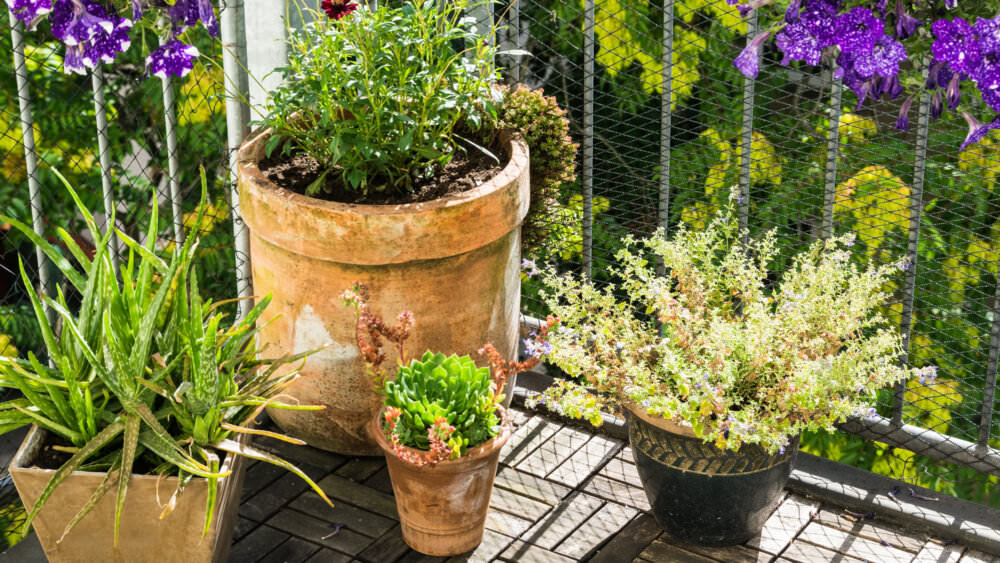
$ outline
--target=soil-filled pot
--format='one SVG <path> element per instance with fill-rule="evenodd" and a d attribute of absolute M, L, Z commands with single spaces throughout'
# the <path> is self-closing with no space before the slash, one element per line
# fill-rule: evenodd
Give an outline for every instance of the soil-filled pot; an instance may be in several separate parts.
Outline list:
<path fill-rule="evenodd" d="M 474 189 L 426 202 L 396 205 L 360 205 L 331 202 L 294 193 L 270 182 L 258 169 L 270 132 L 266 130 L 251 137 L 240 150 L 239 185 L 241 211 L 250 231 L 250 247 L 255 295 L 274 295 L 268 312 L 281 315 L 260 334 L 271 355 L 301 352 L 333 343 L 310 357 L 285 395 L 306 404 L 324 405 L 324 411 L 269 410 L 270 416 L 282 430 L 307 441 L 311 446 L 352 455 L 376 455 L 381 453 L 369 431 L 369 423 L 381 404 L 356 346 L 354 313 L 338 297 L 357 280 L 371 287 L 371 310 L 390 319 L 403 310 L 412 311 L 417 323 L 406 346 L 410 354 L 430 350 L 474 356 L 485 342 L 492 342 L 503 357 L 514 357 L 517 347 L 520 294 L 520 227 L 529 205 L 528 147 L 521 141 L 508 139 L 504 146 L 510 160 L 498 175 Z M 389 366 L 396 363 L 395 350 L 387 350 Z"/>
<path fill-rule="evenodd" d="M 414 550 L 433 556 L 457 555 L 472 550 L 482 541 L 486 517 L 501 450 L 511 435 L 512 423 L 504 411 L 501 417 L 502 423 L 500 431 L 496 437 L 476 447 L 470 448 L 461 458 L 445 460 L 434 465 L 417 466 L 399 459 L 393 451 L 382 430 L 381 411 L 371 423 L 371 430 L 385 456 L 399 514 L 403 539 Z M 425 453 L 408 448 L 413 454 Z"/>
<path fill-rule="evenodd" d="M 745 445 L 735 452 L 721 449 L 696 437 L 690 429 L 633 409 L 628 419 L 628 434 L 638 472 L 656 520 L 666 533 L 679 541 L 702 546 L 729 546 L 743 543 L 758 534 L 778 503 L 792 468 L 792 463 L 798 450 L 798 437 L 792 440 L 783 453 L 771 455 L 757 445 Z"/>
<path fill-rule="evenodd" d="M 185 488 L 172 512 L 161 520 L 160 514 L 176 488 L 177 478 L 132 474 L 120 523 L 119 546 L 113 546 L 115 506 L 115 490 L 109 491 L 89 513 L 59 542 L 66 525 L 86 503 L 105 477 L 105 473 L 76 471 L 57 487 L 32 523 L 47 559 L 53 563 L 194 563 L 223 562 L 227 560 L 238 507 L 245 465 L 242 456 L 227 455 L 221 469 L 232 471 L 229 476 L 220 480 L 212 526 L 206 536 L 202 536 L 208 492 L 207 480 L 195 478 Z M 56 470 L 32 467 L 42 450 L 47 432 L 33 426 L 11 462 L 9 471 L 24 505 L 30 509 Z"/>

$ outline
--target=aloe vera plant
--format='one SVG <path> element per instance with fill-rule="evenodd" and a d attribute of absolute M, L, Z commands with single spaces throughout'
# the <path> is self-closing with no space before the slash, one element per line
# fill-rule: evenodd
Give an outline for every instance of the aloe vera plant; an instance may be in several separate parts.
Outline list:
<path fill-rule="evenodd" d="M 144 244 L 116 230 L 127 249 L 117 272 L 110 257 L 111 231 L 97 240 L 95 255 L 89 257 L 62 228 L 56 231 L 69 257 L 16 219 L 0 215 L 0 221 L 8 222 L 29 237 L 60 271 L 69 290 L 79 295 L 79 304 L 72 307 L 61 287 L 53 297 L 35 291 L 21 263 L 21 274 L 42 333 L 48 357 L 48 365 L 29 352 L 26 359 L 0 356 L 0 386 L 19 389 L 24 396 L 0 404 L 0 433 L 33 423 L 68 442 L 69 446 L 56 446 L 71 457 L 57 470 L 26 517 L 25 531 L 56 488 L 75 470 L 106 471 L 106 477 L 65 530 L 64 536 L 113 488 L 117 497 L 113 539 L 117 545 L 121 514 L 135 460 L 145 458 L 161 474 L 177 474 L 180 483 L 175 498 L 192 478 L 207 478 L 209 491 L 203 535 L 211 527 L 219 479 L 228 475 L 220 471 L 222 454 L 239 455 L 278 465 L 302 477 L 329 504 L 326 495 L 306 474 L 283 459 L 233 439 L 238 434 L 264 434 L 291 442 L 295 439 L 252 428 L 252 418 L 266 406 L 295 409 L 320 408 L 277 403 L 273 398 L 297 376 L 294 369 L 277 377 L 279 367 L 302 360 L 306 354 L 261 360 L 256 346 L 257 322 L 271 298 L 263 297 L 246 317 L 228 324 L 217 303 L 201 299 L 194 259 L 198 242 L 194 232 L 169 257 L 161 257 L 154 249 L 160 226 L 155 203 Z M 72 188 L 64 181 L 92 233 L 101 233 L 94 219 Z M 46 315 L 45 305 L 55 311 L 62 325 L 59 333 Z M 202 202 L 208 191 L 202 171 Z"/>

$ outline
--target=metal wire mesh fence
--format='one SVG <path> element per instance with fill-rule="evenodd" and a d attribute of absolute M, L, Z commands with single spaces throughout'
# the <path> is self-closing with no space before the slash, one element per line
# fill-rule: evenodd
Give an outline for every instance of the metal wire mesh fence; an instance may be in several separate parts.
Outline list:
<path fill-rule="evenodd" d="M 730 186 L 738 185 L 744 196 L 739 212 L 753 236 L 777 228 L 782 251 L 775 270 L 783 269 L 792 253 L 817 237 L 833 233 L 856 232 L 861 259 L 882 263 L 898 260 L 902 270 L 885 314 L 902 328 L 911 365 L 938 365 L 937 379 L 911 382 L 880 395 L 879 416 L 843 425 L 851 434 L 806 436 L 805 450 L 946 492 L 1000 507 L 998 421 L 992 415 L 999 346 L 997 265 L 1000 261 L 1000 204 L 993 187 L 1000 164 L 997 137 L 957 154 L 966 124 L 952 113 L 929 125 L 929 96 L 917 101 L 909 133 L 894 129 L 902 98 L 856 108 L 857 98 L 833 79 L 831 71 L 780 65 L 780 52 L 765 50 L 758 80 L 746 80 L 731 63 L 758 27 L 755 14 L 749 22 L 723 0 L 604 0 L 600 1 L 522 0 L 508 15 L 506 44 L 532 52 L 531 59 L 508 62 L 507 79 L 542 88 L 570 110 L 574 139 L 583 146 L 579 183 L 566 187 L 561 201 L 568 211 L 562 215 L 583 222 L 583 226 L 552 242 L 549 257 L 587 272 L 598 282 L 609 281 L 607 270 L 624 234 L 649 235 L 659 226 L 669 230 L 682 221 L 699 229 L 727 201 Z M 542 312 L 529 281 L 524 290 L 526 310 Z M 761 10 L 761 28 L 782 15 Z"/>

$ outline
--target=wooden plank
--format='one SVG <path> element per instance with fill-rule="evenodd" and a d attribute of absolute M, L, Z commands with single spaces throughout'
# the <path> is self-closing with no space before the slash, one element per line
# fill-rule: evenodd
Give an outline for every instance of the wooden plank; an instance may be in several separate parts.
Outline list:
<path fill-rule="evenodd" d="M 288 534 L 269 526 L 260 526 L 232 546 L 228 560 L 233 563 L 244 563 L 257 561 L 290 537 Z"/>
<path fill-rule="evenodd" d="M 287 471 L 272 464 L 261 462 L 255 462 L 248 466 L 245 473 L 243 488 L 241 492 L 241 500 L 245 501 L 287 473 Z"/>
<path fill-rule="evenodd" d="M 272 551 L 266 556 L 260 560 L 260 563 L 301 563 L 307 560 L 315 553 L 320 550 L 319 546 L 296 537 L 291 537 Z"/>
<path fill-rule="evenodd" d="M 296 536 L 349 555 L 355 555 L 361 552 L 373 542 L 373 538 L 361 534 L 353 530 L 345 528 L 337 530 L 330 523 L 291 509 L 284 509 L 267 521 L 267 525 Z"/>
<path fill-rule="evenodd" d="M 602 507 L 604 503 L 601 499 L 581 493 L 574 493 L 558 505 L 545 517 L 520 536 L 525 541 L 546 549 L 551 550 Z"/>
<path fill-rule="evenodd" d="M 1000 556 L 994 556 L 978 550 L 970 549 L 965 552 L 960 560 L 960 563 L 1000 563 Z"/>
<path fill-rule="evenodd" d="M 468 553 L 448 559 L 448 563 L 486 563 L 494 560 L 498 558 L 502 551 L 506 549 L 515 539 L 487 529 L 484 534 L 483 540 L 475 549 Z"/>
<path fill-rule="evenodd" d="M 336 503 L 340 501 L 349 503 L 393 520 L 398 520 L 398 514 L 394 498 L 390 495 L 385 494 L 370 487 L 331 473 L 318 483 L 325 493 Z"/>
<path fill-rule="evenodd" d="M 600 470 L 599 474 L 608 478 L 625 483 L 632 486 L 641 488 L 643 486 L 636 467 L 630 458 L 628 461 L 622 459 L 620 452 L 612 459 Z"/>
<path fill-rule="evenodd" d="M 363 482 L 379 470 L 385 466 L 385 462 L 384 457 L 361 457 L 359 458 L 354 458 L 338 468 L 335 472 L 336 475 L 359 482 Z"/>
<path fill-rule="evenodd" d="M 364 486 L 371 488 L 390 496 L 394 495 L 390 477 L 387 467 L 382 467 L 368 478 L 364 480 Z"/>
<path fill-rule="evenodd" d="M 515 493 L 502 488 L 495 487 L 492 492 L 490 503 L 490 507 L 500 510 L 528 519 L 532 521 L 536 521 L 547 513 L 552 507 L 548 504 Z"/>
<path fill-rule="evenodd" d="M 634 508 L 613 503 L 607 503 L 561 543 L 556 547 L 556 552 L 578 560 L 589 554 L 623 528 L 639 512 Z"/>
<path fill-rule="evenodd" d="M 650 507 L 645 491 L 641 488 L 629 485 L 619 481 L 609 479 L 601 475 L 595 475 L 587 484 L 584 490 L 589 493 L 609 501 L 635 508 L 641 511 L 648 512 Z"/>
<path fill-rule="evenodd" d="M 233 540 L 234 542 L 238 541 L 254 530 L 259 524 L 259 523 L 239 515 L 234 529 Z"/>
<path fill-rule="evenodd" d="M 271 452 L 305 470 L 309 468 L 317 468 L 325 474 L 335 470 L 349 459 L 343 455 L 306 446 L 298 445 L 275 439 L 262 436 L 255 436 L 253 440 L 254 445 Z M 306 471 L 314 479 L 320 479 L 324 475 L 315 475 Z"/>
<path fill-rule="evenodd" d="M 830 527 L 814 521 L 808 524 L 800 533 L 796 539 L 829 548 L 839 553 L 851 555 L 860 559 L 888 563 L 909 563 L 913 558 L 913 554 L 890 546 L 885 546 L 875 541 L 852 535 L 839 529 Z"/>
<path fill-rule="evenodd" d="M 542 443 L 529 455 L 515 465 L 516 469 L 542 477 L 546 477 L 569 458 L 590 439 L 591 435 L 571 427 L 563 427 L 550 438 Z"/>
<path fill-rule="evenodd" d="M 306 563 L 350 563 L 352 560 L 350 556 L 325 548 L 322 548 L 306 561 Z"/>
<path fill-rule="evenodd" d="M 574 560 L 525 542 L 516 540 L 504 550 L 500 557 L 502 560 L 518 563 L 575 563 Z"/>
<path fill-rule="evenodd" d="M 594 434 L 585 444 L 577 450 L 566 460 L 547 476 L 551 480 L 573 487 L 577 487 L 587 479 L 593 473 L 606 464 L 622 446 L 622 442 Z"/>
<path fill-rule="evenodd" d="M 927 541 L 917 555 L 912 560 L 913 563 L 955 563 L 960 560 L 965 549 L 964 546 L 957 544 L 945 545 L 935 541 Z"/>
<path fill-rule="evenodd" d="M 811 514 L 819 508 L 819 503 L 796 495 L 786 497 L 766 522 L 760 535 L 747 542 L 748 547 L 776 555 L 789 544 L 796 535 L 810 522 Z"/>
<path fill-rule="evenodd" d="M 376 538 L 393 528 L 396 524 L 395 520 L 380 515 L 357 507 L 345 502 L 335 502 L 334 506 L 330 507 L 313 491 L 309 490 L 294 500 L 289 506 L 299 511 L 324 521 L 337 524 L 364 535 Z"/>
<path fill-rule="evenodd" d="M 493 509 L 490 509 L 487 514 L 486 523 L 486 528 L 508 536 L 515 537 L 519 536 L 532 526 L 532 521 L 508 513 Z"/>
<path fill-rule="evenodd" d="M 239 509 L 239 514 L 244 517 L 255 521 L 262 522 L 269 518 L 288 503 L 309 487 L 300 477 L 286 472 L 283 476 L 242 503 Z"/>
<path fill-rule="evenodd" d="M 397 524 L 391 529 L 387 531 L 378 538 L 370 545 L 357 555 L 357 559 L 367 563 L 382 563 L 388 561 L 395 561 L 409 551 L 409 547 L 402 538 L 400 526 Z"/>
<path fill-rule="evenodd" d="M 686 550 L 678 546 L 667 543 L 661 539 L 656 539 L 640 554 L 640 559 L 653 562 L 688 563 L 718 563 L 712 559 L 706 557 Z"/>
<path fill-rule="evenodd" d="M 794 541 L 783 551 L 777 561 L 785 563 L 791 562 L 798 563 L 837 562 L 847 563 L 862 560 L 852 556 L 840 553 L 809 543 L 798 541 Z"/>
<path fill-rule="evenodd" d="M 571 492 L 571 488 L 518 470 L 509 466 L 500 468 L 495 479 L 495 487 L 502 488 L 550 505 L 556 505 Z"/>
<path fill-rule="evenodd" d="M 550 422 L 541 416 L 535 416 L 530 419 L 522 426 L 516 430 L 501 451 L 500 463 L 506 465 L 515 465 L 534 452 L 539 446 L 547 441 L 560 430 L 560 425 Z"/>
<path fill-rule="evenodd" d="M 661 529 L 653 517 L 648 514 L 641 514 L 630 522 L 604 546 L 600 549 L 590 561 L 590 563 L 616 563 L 633 559 L 639 556 L 651 542 L 660 535 Z"/>
<path fill-rule="evenodd" d="M 838 528 L 851 534 L 863 537 L 868 539 L 913 553 L 919 552 L 928 539 L 926 534 L 905 532 L 897 527 L 887 525 L 872 519 L 859 519 L 843 511 L 837 512 L 833 510 L 821 509 L 816 515 L 815 520 L 829 526 Z"/>
<path fill-rule="evenodd" d="M 722 547 L 690 546 L 684 546 L 689 550 L 695 553 L 721 561 L 728 563 L 769 563 L 774 557 L 773 555 L 741 545 L 736 546 Z"/>

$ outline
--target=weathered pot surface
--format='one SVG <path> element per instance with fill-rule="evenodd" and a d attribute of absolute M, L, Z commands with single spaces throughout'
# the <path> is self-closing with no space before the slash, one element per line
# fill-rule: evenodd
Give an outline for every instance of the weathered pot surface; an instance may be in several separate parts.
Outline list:
<path fill-rule="evenodd" d="M 794 438 L 784 452 L 772 455 L 756 445 L 745 445 L 736 452 L 721 449 L 696 437 L 689 427 L 647 415 L 641 408 L 630 408 L 628 424 L 629 440 L 638 472 L 655 518 L 666 533 L 678 541 L 705 546 L 725 546 L 741 544 L 758 534 L 779 501 L 798 449 L 798 437 Z"/>
<path fill-rule="evenodd" d="M 390 443 L 383 434 L 381 412 L 371 421 L 371 430 L 385 456 L 399 513 L 403 539 L 414 550 L 433 556 L 449 556 L 465 553 L 475 548 L 482 541 L 486 517 L 501 450 L 511 435 L 512 423 L 504 410 L 501 428 L 496 437 L 476 447 L 468 449 L 462 457 L 420 467 L 401 460 L 392 452 Z M 415 454 L 420 451 L 406 448 Z"/>
<path fill-rule="evenodd" d="M 232 473 L 220 481 L 213 523 L 207 535 L 202 537 L 208 489 L 206 480 L 195 478 L 185 488 L 172 512 L 161 520 L 160 514 L 176 488 L 177 478 L 133 474 L 130 479 L 121 520 L 118 547 L 113 546 L 115 491 L 111 491 L 59 542 L 66 525 L 86 503 L 104 478 L 106 473 L 76 471 L 72 473 L 52 494 L 32 524 L 49 562 L 58 563 L 202 563 L 227 561 L 241 492 L 245 463 L 241 456 L 228 455 L 221 468 Z M 30 509 L 56 470 L 31 467 L 43 447 L 45 431 L 32 427 L 10 464 L 9 471 L 24 505 Z"/>
<path fill-rule="evenodd" d="M 280 316 L 260 333 L 271 355 L 296 353 L 331 344 L 307 360 L 298 377 L 282 398 L 326 407 L 321 411 L 268 410 L 271 417 L 282 430 L 307 441 L 312 446 L 351 455 L 378 455 L 380 451 L 369 431 L 369 422 L 381 405 L 356 345 L 354 311 L 344 305 L 339 296 L 357 280 L 370 287 L 370 308 L 391 323 L 402 310 L 411 310 L 416 322 L 406 346 L 407 356 L 417 357 L 428 349 L 478 358 L 477 350 L 489 341 L 507 358 L 516 354 L 520 295 L 520 225 L 528 210 L 528 147 L 518 140 L 509 140 L 510 161 L 498 175 L 473 190 L 426 202 L 402 205 L 353 205 L 320 200 L 282 189 L 265 178 L 258 168 L 269 134 L 268 130 L 251 137 L 240 150 L 239 190 L 243 216 L 250 228 L 251 254 L 255 295 L 273 294 L 268 314 Z M 397 364 L 395 349 L 387 349 L 387 366 Z"/>

